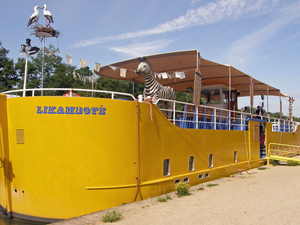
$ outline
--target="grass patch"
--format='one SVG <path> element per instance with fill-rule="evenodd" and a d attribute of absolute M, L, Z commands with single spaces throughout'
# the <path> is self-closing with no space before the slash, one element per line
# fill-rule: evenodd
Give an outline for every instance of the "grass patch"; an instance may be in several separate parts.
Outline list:
<path fill-rule="evenodd" d="M 105 216 L 102 217 L 102 220 L 104 223 L 109 222 L 113 222 L 117 221 L 121 219 L 122 214 L 114 210 L 111 212 L 107 212 Z"/>
<path fill-rule="evenodd" d="M 269 168 L 263 167 L 259 167 L 258 170 L 265 170 Z"/>
<path fill-rule="evenodd" d="M 218 185 L 218 184 L 208 184 L 207 187 L 219 186 Z"/>
<path fill-rule="evenodd" d="M 271 164 L 274 166 L 278 166 L 279 165 L 279 161 L 277 160 L 271 160 Z"/>
<path fill-rule="evenodd" d="M 158 197 L 158 202 L 167 202 L 167 199 L 163 197 Z"/>
<path fill-rule="evenodd" d="M 299 163 L 293 160 L 289 160 L 289 162 L 288 160 L 286 165 L 289 166 L 299 166 Z"/>
<path fill-rule="evenodd" d="M 171 199 L 171 196 L 167 194 L 166 195 L 165 197 L 158 197 L 158 202 L 168 202 L 166 201 Z"/>
<path fill-rule="evenodd" d="M 185 196 L 189 195 L 190 185 L 186 183 L 177 183 L 179 184 L 175 184 L 175 188 L 174 188 L 176 191 L 176 195 L 177 193 L 178 197 Z"/>
<path fill-rule="evenodd" d="M 197 190 L 201 190 L 200 191 L 205 189 L 202 187 L 201 187 Z"/>
<path fill-rule="evenodd" d="M 167 194 L 166 193 L 166 198 L 167 200 L 171 200 L 171 196 Z"/>

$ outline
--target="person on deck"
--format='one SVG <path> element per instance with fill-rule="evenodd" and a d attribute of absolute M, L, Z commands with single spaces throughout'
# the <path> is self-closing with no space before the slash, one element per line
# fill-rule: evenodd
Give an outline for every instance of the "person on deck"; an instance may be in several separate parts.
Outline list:
<path fill-rule="evenodd" d="M 265 114 L 264 110 L 259 106 L 257 106 L 256 115 L 256 117 L 254 118 L 259 119 L 263 119 L 263 117 L 261 117 L 265 115 Z"/>

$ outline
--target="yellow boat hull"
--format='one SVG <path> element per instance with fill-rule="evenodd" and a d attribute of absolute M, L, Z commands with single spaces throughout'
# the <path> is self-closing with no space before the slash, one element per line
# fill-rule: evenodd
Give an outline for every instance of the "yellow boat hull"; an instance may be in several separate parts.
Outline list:
<path fill-rule="evenodd" d="M 193 185 L 210 180 L 236 173 L 238 169 L 247 169 L 260 166 L 262 161 L 260 157 L 259 142 L 254 139 L 256 122 L 249 122 L 249 131 L 207 130 L 182 129 L 168 121 L 157 107 L 152 106 L 153 122 L 150 116 L 150 105 L 145 103 L 139 103 L 139 115 L 136 110 L 136 102 L 130 101 L 95 98 L 44 97 L 6 98 L 6 95 L 0 95 L 0 138 L 1 164 L 0 173 L 0 204 L 9 215 L 25 219 L 48 222 L 75 217 L 140 200 L 139 191 L 143 199 L 156 196 L 173 191 L 175 180 L 188 179 L 189 184 Z M 299 132 L 283 134 L 272 132 L 271 124 L 266 124 L 266 141 L 271 142 L 279 142 L 299 145 Z M 164 176 L 163 163 L 166 158 L 170 163 L 169 175 Z M 189 156 L 194 156 L 194 166 L 191 172 L 189 168 Z M 213 167 L 209 166 L 209 154 L 213 154 Z M 138 190 L 136 186 L 138 175 Z M 237 157 L 235 162 L 235 151 Z"/>

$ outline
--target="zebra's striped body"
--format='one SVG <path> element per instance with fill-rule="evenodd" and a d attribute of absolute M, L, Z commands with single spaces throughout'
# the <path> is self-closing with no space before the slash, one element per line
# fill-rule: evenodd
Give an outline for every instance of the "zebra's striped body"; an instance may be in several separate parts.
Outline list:
<path fill-rule="evenodd" d="M 176 99 L 175 91 L 171 87 L 167 86 L 162 86 L 164 85 L 159 84 L 155 78 L 154 74 L 150 65 L 149 62 L 145 61 L 140 63 L 136 71 L 137 76 L 138 75 L 142 75 L 143 74 L 145 78 L 145 86 L 143 94 L 145 100 L 148 97 L 152 97 L 152 100 L 154 104 L 159 98 L 174 100 Z"/>

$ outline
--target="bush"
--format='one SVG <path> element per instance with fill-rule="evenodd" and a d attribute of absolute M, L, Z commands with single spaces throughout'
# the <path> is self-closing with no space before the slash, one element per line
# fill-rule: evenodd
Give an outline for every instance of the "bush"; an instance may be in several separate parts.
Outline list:
<path fill-rule="evenodd" d="M 298 162 L 293 160 L 289 160 L 288 162 L 287 160 L 287 166 L 297 166 L 300 164 Z"/>
<path fill-rule="evenodd" d="M 111 212 L 107 212 L 105 216 L 102 217 L 102 221 L 106 223 L 107 222 L 114 222 L 120 220 L 120 219 L 122 215 L 121 213 L 117 212 L 115 210 Z"/>
<path fill-rule="evenodd" d="M 186 183 L 177 183 L 179 184 L 175 184 L 175 188 L 174 188 L 176 191 L 176 195 L 177 193 L 178 197 L 190 195 L 189 194 L 190 185 Z"/>

